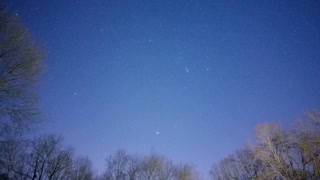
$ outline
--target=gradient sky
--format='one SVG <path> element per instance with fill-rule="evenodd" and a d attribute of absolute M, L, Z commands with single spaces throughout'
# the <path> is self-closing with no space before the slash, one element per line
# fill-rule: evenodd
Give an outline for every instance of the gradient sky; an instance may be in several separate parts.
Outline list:
<path fill-rule="evenodd" d="M 229 0 L 196 1 L 192 0 L 63 0 L 10 0 L 7 7 L 23 19 L 34 38 L 46 48 L 48 55 L 46 59 L 47 69 L 41 81 L 41 107 L 47 120 L 43 132 L 60 134 L 64 137 L 65 143 L 74 146 L 77 154 L 88 155 L 97 170 L 101 173 L 105 166 L 105 158 L 120 148 L 124 148 L 130 153 L 147 154 L 151 152 L 158 152 L 177 162 L 193 162 L 201 173 L 206 173 L 211 165 L 229 154 L 242 147 L 253 139 L 254 129 L 259 122 L 276 121 L 288 126 L 305 111 L 320 107 L 320 2 L 315 0 L 262 1 L 252 0 L 243 1 Z"/>

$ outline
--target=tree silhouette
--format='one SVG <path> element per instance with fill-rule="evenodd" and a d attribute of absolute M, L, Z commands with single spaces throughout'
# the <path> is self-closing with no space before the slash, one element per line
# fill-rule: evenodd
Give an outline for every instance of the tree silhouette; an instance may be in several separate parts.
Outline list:
<path fill-rule="evenodd" d="M 36 115 L 39 113 L 36 107 L 38 96 L 36 89 L 38 78 L 43 69 L 43 63 L 44 53 L 30 37 L 27 29 L 22 24 L 17 16 L 12 15 L 2 8 L 0 8 L 0 131 L 0 135 L 13 131 L 25 129 L 31 125 L 36 121 Z"/>

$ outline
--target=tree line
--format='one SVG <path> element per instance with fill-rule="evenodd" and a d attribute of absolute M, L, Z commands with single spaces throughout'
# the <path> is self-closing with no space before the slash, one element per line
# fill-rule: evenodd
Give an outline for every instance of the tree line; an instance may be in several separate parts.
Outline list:
<path fill-rule="evenodd" d="M 75 155 L 73 148 L 64 145 L 61 137 L 53 134 L 32 137 L 30 132 L 40 121 L 41 117 L 37 102 L 38 98 L 37 85 L 44 68 L 45 51 L 36 43 L 32 40 L 27 30 L 17 16 L 10 14 L 5 8 L 0 8 L 0 180 L 18 179 L 29 180 L 58 180 L 62 179 L 71 180 L 196 180 L 201 179 L 194 166 L 188 164 L 178 164 L 161 155 L 153 153 L 146 156 L 140 156 L 136 154 L 129 154 L 124 150 L 119 150 L 106 158 L 105 172 L 98 174 L 93 170 L 91 161 L 88 157 Z M 259 125 L 256 129 L 256 140 L 254 144 L 238 150 L 211 167 L 209 174 L 210 178 L 214 180 L 287 180 L 306 179 L 315 180 L 320 179 L 320 111 L 309 111 L 303 120 L 297 122 L 293 129 L 286 129 L 275 123 L 267 123 Z"/>
<path fill-rule="evenodd" d="M 88 157 L 79 156 L 75 156 L 73 148 L 64 146 L 63 147 L 62 138 L 54 135 L 42 135 L 31 140 L 11 139 L 7 139 L 1 142 L 0 163 L 0 179 L 43 180 L 194 180 L 199 179 L 197 172 L 192 165 L 186 164 L 176 164 L 162 155 L 153 153 L 147 156 L 141 156 L 134 154 L 129 154 L 124 150 L 120 150 L 106 158 L 106 164 L 105 171 L 100 175 L 95 173 L 92 167 L 92 163 Z"/>
<path fill-rule="evenodd" d="M 299 121 L 297 121 L 292 129 L 284 129 L 277 123 L 270 123 L 260 124 L 256 129 L 255 134 L 256 144 L 238 150 L 234 153 L 225 158 L 211 168 L 210 173 L 211 178 L 215 180 L 320 180 L 320 111 L 315 110 L 307 112 L 304 118 Z"/>

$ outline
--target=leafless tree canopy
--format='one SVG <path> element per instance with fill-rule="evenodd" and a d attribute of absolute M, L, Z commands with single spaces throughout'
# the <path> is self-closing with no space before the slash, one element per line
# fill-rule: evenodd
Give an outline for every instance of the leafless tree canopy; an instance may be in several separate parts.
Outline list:
<path fill-rule="evenodd" d="M 28 31 L 21 23 L 17 17 L 9 14 L 6 10 L 0 8 L 0 126 L 1 134 L 7 131 L 15 130 L 15 128 L 23 128 L 27 127 L 35 122 L 36 116 L 38 113 L 36 106 L 38 95 L 35 87 L 37 84 L 38 78 L 43 68 L 43 62 L 44 54 L 30 37 Z"/>
<path fill-rule="evenodd" d="M 239 150 L 234 154 L 224 159 L 218 164 L 212 167 L 210 172 L 212 179 L 223 180 L 221 179 L 232 180 L 261 179 L 266 180 L 270 179 L 279 180 L 315 180 L 320 179 L 320 111 L 310 111 L 304 119 L 298 122 L 294 129 L 289 130 L 283 129 L 278 123 L 267 123 L 259 125 L 256 129 L 256 137 L 257 143 L 255 147 L 247 148 Z"/>
<path fill-rule="evenodd" d="M 73 148 L 64 147 L 62 143 L 62 139 L 53 135 L 43 135 L 33 139 L 30 143 L 25 144 L 25 143 L 12 140 L 6 143 L 6 149 L 2 149 L 0 155 L 0 179 L 17 179 L 40 180 L 59 180 L 63 179 L 72 180 L 93 180 L 93 173 L 91 165 L 91 161 L 87 158 L 73 156 Z"/>
<path fill-rule="evenodd" d="M 107 165 L 105 174 L 102 179 L 107 180 L 198 180 L 199 178 L 197 173 L 195 169 L 191 166 L 187 164 L 175 165 L 174 163 L 163 156 L 157 154 L 153 154 L 146 156 L 142 158 L 136 155 L 131 155 L 127 154 L 124 150 L 118 150 L 115 154 L 108 157 L 106 161 L 107 161 Z"/>
<path fill-rule="evenodd" d="M 92 180 L 93 178 L 92 166 L 91 162 L 88 157 L 84 157 L 80 156 L 81 157 L 74 158 L 72 168 L 69 175 L 70 179 L 75 180 Z"/>

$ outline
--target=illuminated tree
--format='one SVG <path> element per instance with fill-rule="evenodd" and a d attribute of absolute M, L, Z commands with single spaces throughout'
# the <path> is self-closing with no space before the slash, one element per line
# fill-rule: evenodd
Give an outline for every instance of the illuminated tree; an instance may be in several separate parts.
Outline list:
<path fill-rule="evenodd" d="M 299 121 L 294 129 L 289 130 L 281 128 L 280 124 L 274 123 L 268 123 L 260 124 L 256 129 L 256 136 L 257 144 L 253 147 L 249 149 L 239 150 L 233 155 L 230 155 L 226 158 L 220 161 L 218 165 L 212 167 L 210 174 L 212 179 L 219 180 L 225 179 L 228 180 L 235 179 L 239 180 L 252 179 L 266 180 L 271 179 L 277 180 L 288 179 L 302 180 L 307 179 L 313 180 L 320 179 L 320 111 L 309 111 L 302 121 Z"/>

